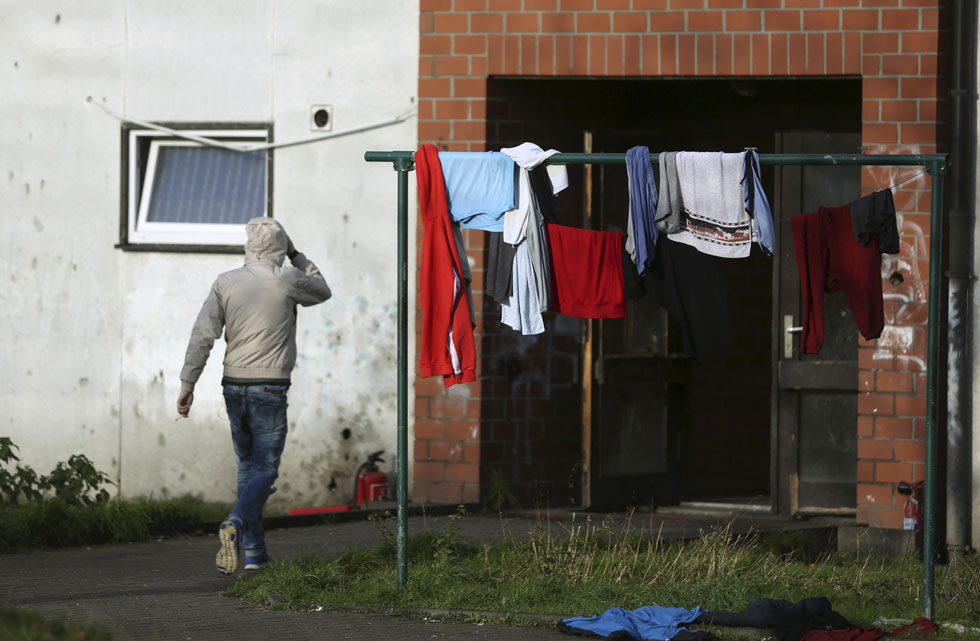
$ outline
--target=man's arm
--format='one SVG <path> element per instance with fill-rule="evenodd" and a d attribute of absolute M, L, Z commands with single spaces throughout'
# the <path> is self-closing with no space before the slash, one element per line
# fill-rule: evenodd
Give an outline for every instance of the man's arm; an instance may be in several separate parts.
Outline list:
<path fill-rule="evenodd" d="M 185 356 L 184 366 L 180 374 L 181 384 L 181 391 L 177 404 L 178 413 L 186 418 L 193 402 L 193 391 L 206 363 L 215 340 L 220 336 L 224 326 L 224 318 L 223 311 L 217 292 L 217 282 L 212 288 L 200 311 L 193 328 Z"/>
<path fill-rule="evenodd" d="M 319 269 L 303 254 L 297 251 L 290 239 L 287 251 L 287 256 L 297 271 L 290 282 L 290 295 L 296 303 L 305 306 L 311 306 L 325 301 L 331 297 L 331 291 Z"/>

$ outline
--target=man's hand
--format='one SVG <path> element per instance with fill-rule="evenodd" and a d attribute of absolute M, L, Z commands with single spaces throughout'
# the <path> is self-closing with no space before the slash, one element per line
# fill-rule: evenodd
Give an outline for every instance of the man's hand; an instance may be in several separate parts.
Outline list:
<path fill-rule="evenodd" d="M 177 410 L 179 415 L 185 418 L 187 418 L 194 399 L 193 392 L 188 391 L 180 393 L 177 403 Z"/>

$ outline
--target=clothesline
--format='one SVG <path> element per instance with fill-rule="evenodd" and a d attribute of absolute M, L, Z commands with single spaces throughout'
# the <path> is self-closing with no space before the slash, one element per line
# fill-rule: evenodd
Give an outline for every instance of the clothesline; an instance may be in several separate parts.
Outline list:
<path fill-rule="evenodd" d="M 408 581 L 407 521 L 408 466 L 403 463 L 409 459 L 408 438 L 408 362 L 409 275 L 408 264 L 409 221 L 409 174 L 413 169 L 414 152 L 407 150 L 393 151 L 366 151 L 364 157 L 367 162 L 391 163 L 397 177 L 397 219 L 398 241 L 397 263 L 398 283 L 398 330 L 397 439 L 398 460 L 397 473 L 397 586 L 401 590 Z M 926 433 L 923 550 L 922 605 L 924 617 L 932 617 L 934 612 L 935 581 L 936 515 L 935 511 L 938 407 L 939 316 L 940 312 L 939 296 L 931 296 L 928 301 L 926 387 Z M 929 291 L 939 291 L 941 274 L 942 226 L 939 222 L 942 211 L 943 179 L 949 167 L 949 154 L 760 154 L 760 165 L 802 166 L 925 166 L 932 177 L 930 188 L 930 218 L 938 224 L 930 231 L 929 248 Z M 625 164 L 626 154 L 580 154 L 557 154 L 545 160 L 543 165 Z"/>
<path fill-rule="evenodd" d="M 892 185 L 889 189 L 893 189 L 905 183 L 910 181 L 927 172 L 927 169 L 923 169 L 915 174 L 900 181 Z"/>
<path fill-rule="evenodd" d="M 92 96 L 88 96 L 85 101 L 98 107 L 111 117 L 123 122 L 160 132 L 174 137 L 188 140 L 210 147 L 245 153 L 255 151 L 264 151 L 289 147 L 318 142 L 384 127 L 400 123 L 416 115 L 417 109 L 413 107 L 398 115 L 385 120 L 353 127 L 324 134 L 287 141 L 258 144 L 238 144 L 190 133 L 185 130 L 175 129 L 139 119 L 132 118 L 119 114 L 105 105 L 95 100 Z"/>
<path fill-rule="evenodd" d="M 480 229 L 490 233 L 484 292 L 501 305 L 501 323 L 527 336 L 546 332 L 542 312 L 549 311 L 580 318 L 617 318 L 627 315 L 626 300 L 637 300 L 645 292 L 644 277 L 656 291 L 662 307 L 683 327 L 686 353 L 698 361 L 702 353 L 724 348 L 734 339 L 719 267 L 707 257 L 744 258 L 755 244 L 769 257 L 773 254 L 775 239 L 771 209 L 761 183 L 758 154 L 751 148 L 739 153 L 707 152 L 664 152 L 658 156 L 660 197 L 648 148 L 639 145 L 625 152 L 629 201 L 625 233 L 561 226 L 554 215 L 553 197 L 569 183 L 564 167 L 537 167 L 560 153 L 528 142 L 496 152 L 439 152 L 434 145 L 425 145 L 417 154 L 420 202 L 426 231 L 422 245 L 423 328 L 421 366 L 425 376 L 443 375 L 446 386 L 471 381 L 474 373 L 461 362 L 472 360 L 473 332 L 434 325 L 431 319 L 448 315 L 471 316 L 456 302 L 471 289 L 468 262 L 459 229 Z M 793 240 L 804 293 L 801 354 L 817 354 L 823 344 L 823 296 L 826 264 L 861 264 L 840 281 L 863 338 L 877 339 L 884 325 L 880 268 L 880 253 L 899 253 L 899 236 L 892 193 L 886 188 L 844 205 L 830 203 L 793 221 Z M 429 221 L 450 225 L 444 233 L 430 234 Z M 551 182 L 550 169 L 561 170 L 560 184 Z"/>
<path fill-rule="evenodd" d="M 912 180 L 920 176 L 928 171 L 927 169 L 923 169 L 915 174 L 904 179 L 885 189 L 891 190 L 896 188 L 903 184 Z M 786 217 L 781 217 L 780 220 L 783 221 L 787 221 L 791 220 L 795 216 L 788 216 Z M 883 190 L 872 190 L 875 191 L 885 191 Z"/>

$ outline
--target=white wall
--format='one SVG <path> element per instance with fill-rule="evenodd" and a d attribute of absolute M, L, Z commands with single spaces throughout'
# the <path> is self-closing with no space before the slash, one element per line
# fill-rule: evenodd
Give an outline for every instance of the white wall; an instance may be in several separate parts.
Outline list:
<path fill-rule="evenodd" d="M 1 397 L 6 413 L 0 432 L 17 442 L 26 462 L 42 472 L 74 453 L 83 453 L 118 480 L 124 495 L 194 492 L 216 500 L 234 500 L 234 461 L 219 385 L 224 344 L 217 344 L 198 387 L 190 420 L 174 420 L 184 348 L 198 310 L 216 274 L 240 265 L 242 256 L 119 251 L 121 124 L 85 100 L 87 96 L 128 117 L 151 121 L 222 122 L 272 122 L 277 142 L 310 136 L 309 113 L 311 104 L 332 104 L 335 130 L 385 119 L 413 107 L 417 80 L 417 3 L 403 1 L 275 0 L 150 3 L 100 0 L 83 5 L 49 0 L 28 3 L 0 0 L 0 260 Z M 349 500 L 352 473 L 367 451 L 386 449 L 386 471 L 393 470 L 396 382 L 396 181 L 391 166 L 364 163 L 363 151 L 415 148 L 415 119 L 400 124 L 342 138 L 274 152 L 273 212 L 304 252 L 322 269 L 335 295 L 327 304 L 299 311 L 298 360 L 290 393 L 290 434 L 274 501 L 278 508 Z M 335 493 L 325 489 L 333 478 L 339 486 Z"/>

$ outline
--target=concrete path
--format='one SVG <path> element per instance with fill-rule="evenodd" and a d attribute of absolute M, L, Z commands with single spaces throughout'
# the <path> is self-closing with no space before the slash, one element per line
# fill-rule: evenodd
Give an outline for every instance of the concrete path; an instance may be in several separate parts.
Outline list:
<path fill-rule="evenodd" d="M 503 625 L 429 621 L 382 614 L 272 611 L 241 599 L 219 596 L 235 579 L 215 573 L 213 561 L 218 545 L 214 534 L 135 544 L 77 548 L 18 555 L 0 555 L 0 602 L 31 609 L 47 617 L 91 623 L 135 641 L 306 640 L 402 639 L 410 641 L 429 639 L 559 640 L 571 638 L 552 628 L 511 627 Z M 275 558 L 289 558 L 312 552 L 332 553 L 352 544 L 372 545 L 382 540 L 374 523 L 363 521 L 267 531 L 267 543 Z M 503 531 L 499 517 L 467 516 L 460 522 L 462 536 L 477 541 L 497 539 Z M 694 534 L 704 523 L 665 523 L 662 535 L 674 537 Z M 529 518 L 508 519 L 506 527 L 514 536 L 524 536 L 537 521 Z M 444 523 L 446 519 L 413 517 L 409 522 L 409 533 Z M 556 534 L 562 531 L 562 521 L 551 521 Z"/>

